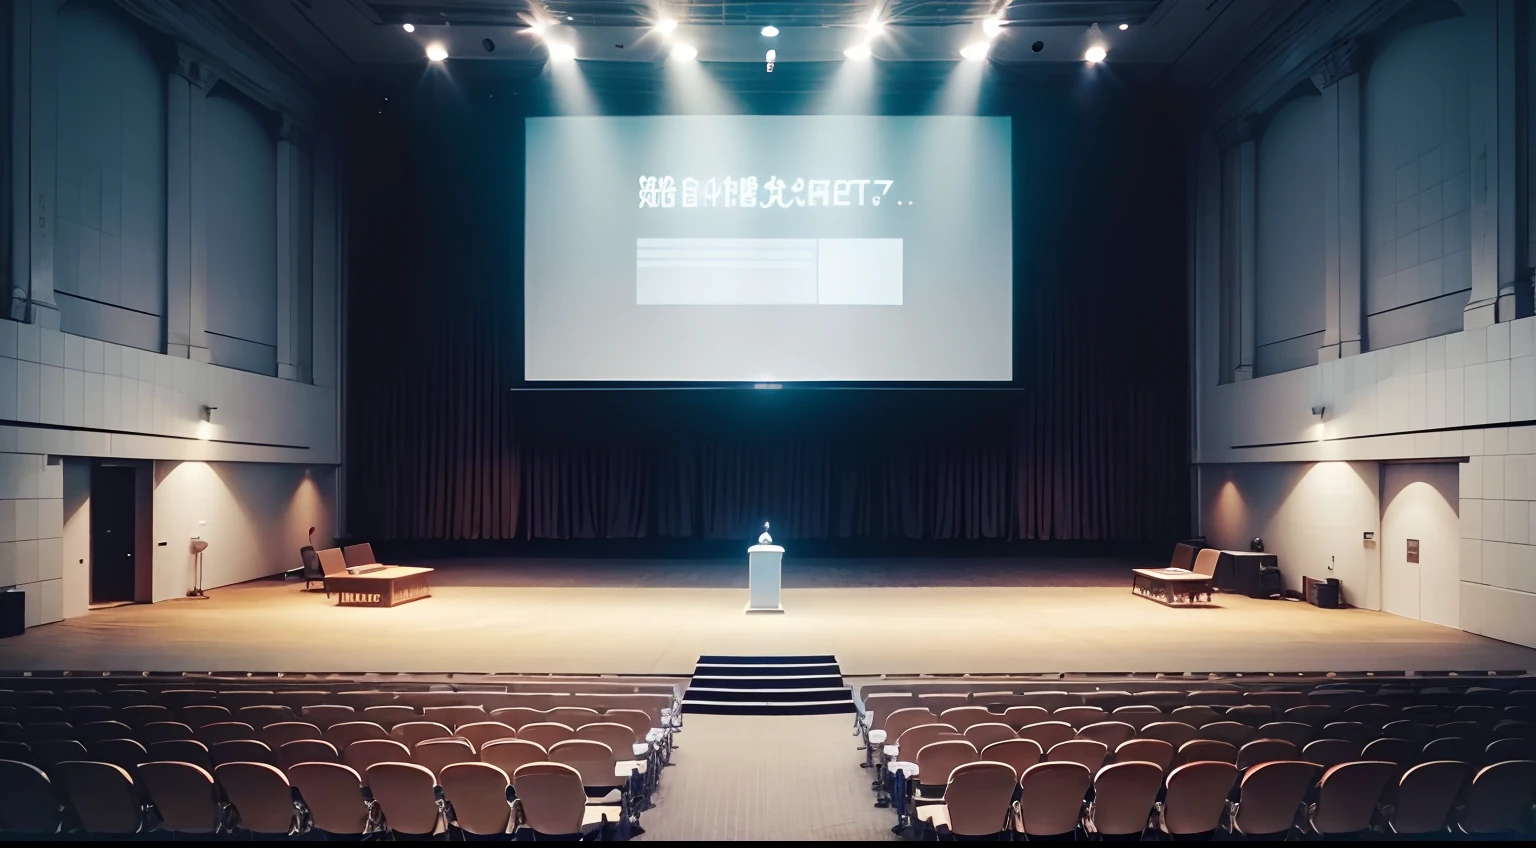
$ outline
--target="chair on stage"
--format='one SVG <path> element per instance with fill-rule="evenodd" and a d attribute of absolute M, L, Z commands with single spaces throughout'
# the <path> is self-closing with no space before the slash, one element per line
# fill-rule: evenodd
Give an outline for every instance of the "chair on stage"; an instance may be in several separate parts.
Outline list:
<path fill-rule="evenodd" d="M 346 574 L 347 563 L 342 550 L 338 548 L 332 548 L 317 552 L 323 575 L 322 579 Z M 326 585 L 326 595 L 329 599 L 331 589 Z"/>
<path fill-rule="evenodd" d="M 300 549 L 302 565 L 300 575 L 305 581 L 305 591 L 309 590 L 312 582 L 323 582 L 326 576 L 316 549 L 312 546 L 306 545 Z"/>

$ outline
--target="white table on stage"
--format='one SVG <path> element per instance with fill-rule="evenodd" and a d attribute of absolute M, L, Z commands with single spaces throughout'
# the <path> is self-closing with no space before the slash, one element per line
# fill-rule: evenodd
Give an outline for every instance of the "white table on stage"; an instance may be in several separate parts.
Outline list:
<path fill-rule="evenodd" d="M 749 548 L 749 600 L 745 610 L 748 613 L 784 613 L 781 598 L 781 565 L 784 548 L 774 544 L 758 544 Z"/>

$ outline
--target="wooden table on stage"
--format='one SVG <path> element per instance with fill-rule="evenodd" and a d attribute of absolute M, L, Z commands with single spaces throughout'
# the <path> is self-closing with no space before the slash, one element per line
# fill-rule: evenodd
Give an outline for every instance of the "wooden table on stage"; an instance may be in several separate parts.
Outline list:
<path fill-rule="evenodd" d="M 1158 568 L 1154 569 L 1133 569 L 1133 594 L 1138 594 L 1170 606 L 1185 606 L 1199 604 L 1203 595 L 1204 602 L 1210 602 L 1212 595 L 1212 577 L 1182 569 Z"/>
<path fill-rule="evenodd" d="M 338 605 L 388 607 L 431 596 L 430 581 L 431 568 L 396 566 L 382 566 L 375 570 L 334 575 L 326 578 L 327 590 L 338 594 Z"/>

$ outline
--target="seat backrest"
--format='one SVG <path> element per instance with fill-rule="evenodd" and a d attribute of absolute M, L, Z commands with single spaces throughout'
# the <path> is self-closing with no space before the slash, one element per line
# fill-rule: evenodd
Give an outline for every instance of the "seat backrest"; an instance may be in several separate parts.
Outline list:
<path fill-rule="evenodd" d="M 107 720 L 91 722 L 80 725 L 76 728 L 76 739 L 86 744 L 107 739 L 125 739 L 131 737 L 132 731 L 126 724 L 117 721 Z"/>
<path fill-rule="evenodd" d="M 250 762 L 276 765 L 276 758 L 270 747 L 258 740 L 238 739 L 215 744 L 209 748 L 210 760 L 216 766 L 232 762 Z"/>
<path fill-rule="evenodd" d="M 455 732 L 455 736 L 466 739 L 474 745 L 477 751 L 489 742 L 517 738 L 516 730 L 508 724 L 498 721 L 481 721 L 460 726 Z"/>
<path fill-rule="evenodd" d="M 564 724 L 546 721 L 528 724 L 519 729 L 518 738 L 536 743 L 548 750 L 558 743 L 574 738 L 575 732 L 573 728 Z"/>
<path fill-rule="evenodd" d="M 375 722 L 387 730 L 391 729 L 401 723 L 419 721 L 424 718 L 413 706 L 406 704 L 379 704 L 366 706 L 359 718 L 364 721 Z"/>
<path fill-rule="evenodd" d="M 258 731 L 258 738 L 274 750 L 289 742 L 299 740 L 319 740 L 324 738 L 318 726 L 307 722 L 291 721 L 270 724 Z"/>
<path fill-rule="evenodd" d="M 1299 809 L 1308 789 L 1321 770 L 1314 764 L 1298 760 L 1264 762 L 1253 766 L 1246 771 L 1241 782 L 1240 799 L 1234 822 L 1236 828 L 1251 836 L 1286 833 L 1294 826 Z"/>
<path fill-rule="evenodd" d="M 971 742 L 963 740 L 945 740 L 928 743 L 916 751 L 915 761 L 918 767 L 919 781 L 925 785 L 937 786 L 946 784 L 952 771 L 961 765 L 976 761 L 978 757 L 978 751 Z"/>
<path fill-rule="evenodd" d="M 366 739 L 351 743 L 342 752 L 342 762 L 353 769 L 361 776 L 365 786 L 368 785 L 368 769 L 375 764 L 387 762 L 397 762 L 408 763 L 412 761 L 410 749 L 400 742 L 393 740 Z"/>
<path fill-rule="evenodd" d="M 131 727 L 141 728 L 151 723 L 169 721 L 173 718 L 171 711 L 165 706 L 161 704 L 137 704 L 121 707 L 117 713 L 118 719 L 123 721 Z"/>
<path fill-rule="evenodd" d="M 284 744 L 278 747 L 276 754 L 278 766 L 286 772 L 297 764 L 313 762 L 340 763 L 340 754 L 334 745 L 322 739 L 299 739 Z"/>
<path fill-rule="evenodd" d="M 1241 770 L 1246 770 L 1252 766 L 1270 762 L 1300 759 L 1300 750 L 1296 745 L 1286 740 L 1259 738 L 1240 747 L 1236 765 Z"/>
<path fill-rule="evenodd" d="M 620 708 L 608 710 L 600 716 L 600 720 L 604 722 L 621 723 L 630 728 L 637 740 L 644 739 L 648 733 L 658 722 L 654 721 L 649 714 L 641 710 Z"/>
<path fill-rule="evenodd" d="M 428 768 L 417 764 L 405 762 L 384 762 L 369 766 L 367 778 L 370 790 L 379 805 L 392 832 L 415 835 L 429 835 L 437 832 L 440 821 L 435 792 L 436 778 Z"/>
<path fill-rule="evenodd" d="M 1177 748 L 1199 736 L 1199 731 L 1194 727 L 1179 721 L 1160 721 L 1146 725 L 1139 731 L 1138 736 L 1142 738 L 1160 739 L 1168 742 Z"/>
<path fill-rule="evenodd" d="M 217 766 L 213 775 L 238 815 L 238 824 L 241 829 L 252 833 L 268 835 L 291 835 L 298 827 L 290 783 L 281 771 L 273 766 L 257 762 L 231 762 Z"/>
<path fill-rule="evenodd" d="M 204 743 L 196 740 L 169 740 L 162 742 L 145 745 L 147 757 L 146 761 L 163 761 L 182 762 L 197 766 L 210 773 L 213 767 L 208 748 Z"/>
<path fill-rule="evenodd" d="M 548 751 L 536 743 L 520 739 L 492 741 L 481 747 L 479 753 L 480 761 L 496 766 L 509 775 L 513 774 L 522 766 L 530 763 L 548 761 Z"/>
<path fill-rule="evenodd" d="M 1078 824 L 1084 800 L 1092 781 L 1092 772 L 1085 766 L 1072 762 L 1043 762 L 1026 769 L 1020 780 L 1019 811 L 1025 833 L 1031 837 L 1067 834 L 1073 832 Z"/>
<path fill-rule="evenodd" d="M 586 798 L 581 775 L 572 767 L 552 762 L 536 762 L 520 766 L 513 775 L 512 783 L 522 814 L 524 823 L 537 833 L 549 836 L 577 834 L 581 831 Z"/>
<path fill-rule="evenodd" d="M 369 814 L 367 802 L 362 790 L 362 777 L 353 769 L 343 764 L 320 762 L 306 762 L 292 767 L 286 772 L 290 782 L 299 792 L 309 810 L 315 827 L 327 833 L 342 835 L 362 834 L 366 830 Z"/>
<path fill-rule="evenodd" d="M 1130 761 L 1105 766 L 1094 775 L 1094 791 L 1093 822 L 1097 833 L 1108 836 L 1122 836 L 1139 834 L 1144 831 L 1162 783 L 1164 770 L 1153 763 Z"/>
<path fill-rule="evenodd" d="M 1097 741 L 1102 743 L 1112 750 L 1136 736 L 1136 728 L 1127 723 L 1118 721 L 1101 721 L 1080 728 L 1077 733 L 1077 738 Z"/>
<path fill-rule="evenodd" d="M 248 723 L 235 721 L 210 723 L 197 730 L 195 738 L 209 746 L 232 740 L 257 738 L 255 728 Z M 150 725 L 140 732 L 140 740 L 144 742 L 148 738 L 147 729 L 162 725 Z M 195 737 L 190 735 L 176 735 L 167 738 L 182 739 L 190 739 Z M 153 741 L 164 741 L 162 738 Z"/>
<path fill-rule="evenodd" d="M 192 729 L 184 723 L 167 721 L 147 723 L 138 729 L 136 739 L 146 745 L 161 741 L 195 738 Z"/>
<path fill-rule="evenodd" d="M 144 746 L 131 739 L 107 739 L 87 745 L 88 760 L 114 764 L 126 770 L 130 776 L 134 775 L 138 765 L 150 759 Z"/>
<path fill-rule="evenodd" d="M 1249 725 L 1234 721 L 1221 721 L 1201 726 L 1198 733 L 1199 738 L 1225 742 L 1231 744 L 1235 747 L 1240 747 L 1257 738 L 1257 731 Z"/>
<path fill-rule="evenodd" d="M 980 750 L 993 743 L 1018 738 L 1015 730 L 1006 724 L 999 722 L 985 722 L 972 725 L 964 730 L 963 736 Z"/>
<path fill-rule="evenodd" d="M 226 706 L 214 704 L 196 704 L 183 707 L 180 711 L 180 716 L 183 722 L 196 729 L 218 722 L 234 721 L 232 711 Z"/>
<path fill-rule="evenodd" d="M 139 776 L 161 816 L 161 828 L 172 832 L 194 834 L 209 834 L 217 831 L 220 819 L 214 780 L 209 772 L 195 765 L 176 762 L 149 762 L 139 766 Z"/>
<path fill-rule="evenodd" d="M 300 714 L 302 720 L 311 723 L 324 730 L 337 723 L 356 720 L 357 716 L 355 709 L 351 706 L 334 704 L 319 704 L 301 707 Z"/>
<path fill-rule="evenodd" d="M 1393 807 L 1392 816 L 1388 823 L 1394 833 L 1407 835 L 1439 833 L 1444 830 L 1450 812 L 1472 772 L 1472 767 L 1465 763 L 1453 761 L 1433 761 L 1414 766 L 1404 772 L 1398 782 L 1397 802 Z"/>
<path fill-rule="evenodd" d="M 1456 737 L 1445 737 L 1431 740 L 1425 744 L 1420 755 L 1419 759 L 1423 761 L 1442 760 L 1456 760 L 1472 763 L 1477 762 L 1480 758 L 1479 746 L 1467 739 Z"/>
<path fill-rule="evenodd" d="M 373 552 L 370 543 L 364 543 L 347 546 L 342 551 L 346 566 L 352 567 L 379 563 Z"/>
<path fill-rule="evenodd" d="M 1363 745 L 1374 736 L 1364 723 L 1353 721 L 1333 721 L 1325 724 L 1318 738 L 1342 739 Z"/>
<path fill-rule="evenodd" d="M 324 575 L 316 549 L 309 544 L 300 548 L 302 571 L 303 577 L 310 578 Z"/>
<path fill-rule="evenodd" d="M 1039 762 L 1043 755 L 1040 745 L 1032 740 L 1014 738 L 992 743 L 982 748 L 978 756 L 980 760 L 1005 763 L 1014 769 L 1016 773 L 1021 774 L 1029 767 Z"/>
<path fill-rule="evenodd" d="M 1256 727 L 1273 720 L 1274 714 L 1273 708 L 1264 704 L 1245 703 L 1241 705 L 1230 707 L 1224 715 L 1224 719 L 1241 722 Z"/>
<path fill-rule="evenodd" d="M 62 787 L 80 818 L 85 830 L 93 834 L 133 834 L 140 830 L 142 823 L 138 790 L 128 772 L 121 767 L 107 763 L 83 761 L 65 761 L 57 764 L 50 772 Z"/>
<path fill-rule="evenodd" d="M 1368 828 L 1385 791 L 1401 770 L 1395 763 L 1380 761 L 1357 761 L 1337 764 L 1327 768 L 1319 782 L 1317 803 L 1312 818 L 1313 827 L 1318 832 L 1326 835 L 1358 833 Z"/>
<path fill-rule="evenodd" d="M 1466 803 L 1461 825 L 1468 834 L 1494 834 L 1514 832 L 1536 796 L 1536 760 L 1512 760 L 1484 767 L 1476 773 L 1466 794 Z"/>
<path fill-rule="evenodd" d="M 461 725 L 488 720 L 489 716 L 483 707 L 479 705 L 444 705 L 442 706 L 427 706 L 423 708 L 423 715 L 425 720 L 439 722 L 451 728 L 456 728 Z"/>
<path fill-rule="evenodd" d="M 1225 742 L 1202 739 L 1194 739 L 1180 746 L 1174 760 L 1176 766 L 1195 762 L 1212 761 L 1235 764 L 1239 753 L 1237 747 Z"/>
<path fill-rule="evenodd" d="M 1361 757 L 1368 760 L 1396 762 L 1399 766 L 1406 766 L 1417 762 L 1420 746 L 1409 740 L 1388 737 L 1374 740 L 1364 746 Z"/>
<path fill-rule="evenodd" d="M 1065 721 L 1076 729 L 1098 722 L 1106 720 L 1109 715 L 1101 706 L 1076 705 L 1058 708 L 1051 715 L 1051 721 Z"/>
<path fill-rule="evenodd" d="M 382 740 L 390 738 L 388 734 L 379 723 L 370 721 L 348 721 L 334 724 L 326 730 L 324 736 L 340 750 L 344 751 L 353 742 L 363 740 Z"/>
<path fill-rule="evenodd" d="M 40 769 L 30 763 L 0 759 L 0 786 L 5 786 L 5 791 L 0 793 L 0 832 L 19 835 L 46 835 L 58 832 L 61 825 L 59 798 L 48 776 Z"/>
<path fill-rule="evenodd" d="M 1361 759 L 1361 745 L 1355 742 L 1339 739 L 1328 739 L 1324 738 L 1311 742 L 1302 749 L 1302 759 L 1325 768 L 1330 768 L 1337 765 Z"/>
<path fill-rule="evenodd" d="M 1337 718 L 1340 712 L 1335 706 L 1320 704 L 1304 704 L 1285 709 L 1281 716 L 1284 721 L 1301 723 L 1317 728 L 1321 727 Z"/>
<path fill-rule="evenodd" d="M 1001 762 L 978 761 L 959 765 L 950 774 L 944 797 L 951 832 L 961 837 L 978 837 L 995 835 L 1007 829 L 1010 804 L 1018 775 L 1011 766 Z"/>
<path fill-rule="evenodd" d="M 456 822 L 462 830 L 477 836 L 501 835 L 509 831 L 511 807 L 507 800 L 509 781 L 507 774 L 498 767 L 485 763 L 467 762 L 446 765 L 437 776 L 446 799 L 453 808 Z"/>
<path fill-rule="evenodd" d="M 471 743 L 466 740 L 457 738 L 427 740 L 417 743 L 414 748 L 412 761 L 429 769 L 435 777 L 445 766 L 455 763 L 477 762 L 476 753 Z"/>
<path fill-rule="evenodd" d="M 1175 708 L 1168 718 L 1172 720 L 1181 722 L 1199 728 L 1205 725 L 1221 721 L 1221 714 L 1209 706 L 1201 705 L 1188 705 Z"/>
<path fill-rule="evenodd" d="M 48 772 L 56 763 L 68 760 L 87 760 L 86 748 L 80 742 L 70 739 L 48 739 L 29 743 L 33 763 Z"/>
<path fill-rule="evenodd" d="M 1196 555 L 1190 570 L 1196 573 L 1209 577 L 1213 577 L 1221 552 L 1213 548 L 1203 548 Z"/>
<path fill-rule="evenodd" d="M 241 707 L 235 713 L 236 720 L 248 723 L 253 727 L 260 729 L 275 723 L 295 721 L 295 717 L 291 708 L 284 704 L 254 704 Z M 270 694 L 263 696 L 270 698 Z"/>
<path fill-rule="evenodd" d="M 939 722 L 952 725 L 959 731 L 963 732 L 972 725 L 983 723 L 995 722 L 997 717 L 993 716 L 984 706 L 967 705 L 947 708 L 939 716 Z"/>
<path fill-rule="evenodd" d="M 1055 762 L 1076 762 L 1082 764 L 1092 772 L 1097 772 L 1103 765 L 1108 755 L 1108 748 L 1104 743 L 1085 739 L 1075 739 L 1061 742 L 1051 747 L 1047 753 L 1047 760 Z"/>
<path fill-rule="evenodd" d="M 864 697 L 864 707 L 870 729 L 886 730 L 885 722 L 891 713 L 899 709 L 918 706 L 918 697 L 912 693 L 891 693 L 872 693 Z"/>
<path fill-rule="evenodd" d="M 571 739 L 556 743 L 549 748 L 548 761 L 564 764 L 576 769 L 587 787 L 611 787 L 622 786 L 626 779 L 615 774 L 615 766 L 620 757 L 610 747 L 600 742 L 585 740 Z"/>
<path fill-rule="evenodd" d="M 1042 750 L 1048 750 L 1056 744 L 1074 738 L 1076 734 L 1075 730 L 1069 723 L 1060 721 L 1046 721 L 1028 725 L 1019 730 L 1019 737 L 1036 741 L 1041 746 Z"/>
<path fill-rule="evenodd" d="M 453 736 L 452 730 L 446 725 L 436 721 L 409 721 L 394 725 L 389 732 L 389 737 L 410 747 L 427 740 L 449 738 Z"/>
<path fill-rule="evenodd" d="M 1179 836 L 1215 832 L 1225 811 L 1228 795 L 1238 776 L 1237 768 L 1229 762 L 1201 761 L 1174 768 L 1168 775 L 1164 809 L 1164 825 L 1169 834 Z"/>
<path fill-rule="evenodd" d="M 1311 726 L 1300 722 L 1281 721 L 1267 723 L 1258 727 L 1258 738 L 1282 739 L 1288 741 L 1300 748 L 1316 738 L 1316 733 Z"/>
<path fill-rule="evenodd" d="M 1114 759 L 1116 763 L 1133 762 L 1149 762 L 1158 766 L 1161 770 L 1166 771 L 1171 767 L 1175 756 L 1175 750 L 1171 744 L 1163 740 L 1143 739 L 1131 739 L 1117 745 L 1114 750 Z"/>
<path fill-rule="evenodd" d="M 1482 760 L 1482 764 L 1493 764 L 1499 762 L 1511 760 L 1536 760 L 1536 739 L 1530 738 L 1505 738 L 1492 741 L 1486 747 Z"/>
<path fill-rule="evenodd" d="M 1050 712 L 1039 705 L 1011 705 L 1006 708 L 1000 720 L 1016 730 L 1025 726 L 1050 720 Z"/>

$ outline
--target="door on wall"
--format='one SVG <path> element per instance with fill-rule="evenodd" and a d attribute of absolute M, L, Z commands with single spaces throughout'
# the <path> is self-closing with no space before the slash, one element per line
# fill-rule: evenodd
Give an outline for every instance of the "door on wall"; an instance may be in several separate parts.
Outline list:
<path fill-rule="evenodd" d="M 90 584 L 90 604 L 103 604 L 135 601 L 137 536 L 136 505 L 136 469 L 131 466 L 98 464 L 92 469 L 91 486 L 90 538 L 91 551 Z"/>
<path fill-rule="evenodd" d="M 1453 627 L 1459 626 L 1460 576 L 1459 468 L 1456 463 L 1384 464 L 1381 491 L 1382 514 L 1380 548 L 1382 583 L 1382 608 L 1385 612 Z"/>

